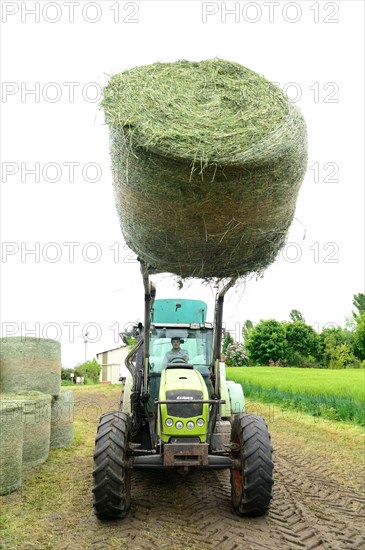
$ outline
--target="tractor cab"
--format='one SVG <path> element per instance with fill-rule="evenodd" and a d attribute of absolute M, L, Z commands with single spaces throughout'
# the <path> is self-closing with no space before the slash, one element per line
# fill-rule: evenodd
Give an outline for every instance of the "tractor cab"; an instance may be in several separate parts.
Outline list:
<path fill-rule="evenodd" d="M 206 303 L 196 300 L 155 300 L 151 315 L 149 353 L 149 398 L 147 408 L 148 413 L 157 423 L 156 427 L 157 435 L 161 445 L 169 443 L 206 443 L 209 412 L 208 400 L 211 396 L 210 374 L 209 369 L 212 360 L 213 348 L 213 324 L 205 321 L 207 310 Z"/>

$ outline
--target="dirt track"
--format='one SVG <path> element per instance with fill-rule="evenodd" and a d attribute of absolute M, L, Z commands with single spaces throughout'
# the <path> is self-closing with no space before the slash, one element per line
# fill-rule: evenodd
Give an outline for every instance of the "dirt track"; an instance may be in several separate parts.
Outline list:
<path fill-rule="evenodd" d="M 299 549 L 358 550 L 365 549 L 364 502 L 359 490 L 350 489 L 341 479 L 336 479 L 325 463 L 301 446 L 288 445 L 285 432 L 280 435 L 276 425 L 273 438 L 275 473 L 274 497 L 270 513 L 265 517 L 256 519 L 237 517 L 231 509 L 229 471 L 206 471 L 182 477 L 172 472 L 134 471 L 132 486 L 132 506 L 127 519 L 111 522 L 101 522 L 93 515 L 91 489 L 92 454 L 86 448 L 76 460 L 71 451 L 56 451 L 62 459 L 62 466 L 73 480 L 72 491 L 56 505 L 52 496 L 38 506 L 37 520 L 30 533 L 31 520 L 25 521 L 23 528 L 23 542 L 19 544 L 9 537 L 0 547 L 5 549 L 50 548 L 80 550 L 86 549 L 107 550 L 126 548 L 135 550 L 161 548 L 172 549 L 190 549 L 295 550 Z M 27 514 L 27 483 L 26 479 L 21 503 L 14 493 L 2 500 L 8 511 L 17 503 L 17 514 Z M 114 391 L 106 395 L 93 394 L 103 410 L 112 410 L 116 404 Z M 52 457 L 40 468 L 51 469 L 47 473 L 52 484 Z M 80 406 L 87 397 L 79 392 L 76 397 Z M 97 420 L 87 427 L 91 432 L 95 431 Z M 53 491 L 57 491 L 57 482 L 55 478 Z M 91 451 L 92 440 L 87 445 Z"/>
<path fill-rule="evenodd" d="M 231 510 L 229 472 L 210 471 L 181 478 L 173 474 L 150 472 L 136 473 L 133 486 L 133 504 L 129 517 L 118 525 L 108 523 L 108 528 L 112 527 L 112 536 L 128 544 L 130 548 L 164 548 L 168 549 L 195 548 L 209 548 L 257 550 L 270 549 L 329 549 L 337 550 L 348 549 L 359 550 L 365 547 L 364 518 L 364 499 L 333 482 L 326 481 L 325 473 L 317 469 L 315 473 L 309 471 L 295 452 L 286 453 L 276 445 L 275 459 L 276 469 L 274 498 L 270 513 L 264 518 L 254 519 L 237 517 Z M 95 542 L 97 548 L 111 548 L 100 533 Z M 95 525 L 95 531 L 100 527 Z"/>

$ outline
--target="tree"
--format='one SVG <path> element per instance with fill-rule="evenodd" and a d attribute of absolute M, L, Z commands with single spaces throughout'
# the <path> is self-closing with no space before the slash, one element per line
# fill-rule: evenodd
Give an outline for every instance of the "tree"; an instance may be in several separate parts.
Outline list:
<path fill-rule="evenodd" d="M 286 323 L 287 356 L 289 364 L 293 364 L 293 359 L 295 356 L 297 362 L 300 355 L 304 359 L 310 356 L 317 356 L 318 354 L 319 339 L 317 334 L 313 328 L 302 321 L 297 320 L 292 323 Z"/>
<path fill-rule="evenodd" d="M 346 344 L 346 350 L 353 356 L 355 345 L 354 333 L 341 327 L 333 327 L 331 328 L 327 328 L 322 331 L 319 336 L 319 351 L 318 356 L 321 363 L 325 366 L 331 367 L 331 365 L 341 351 L 336 349 L 341 347 L 343 353 L 344 349 L 341 344 Z"/>
<path fill-rule="evenodd" d="M 352 312 L 355 319 L 364 312 L 365 312 L 365 294 L 361 293 L 357 293 L 359 294 L 353 295 L 353 300 L 352 302 L 353 306 L 357 308 L 358 312 L 359 313 Z"/>
<path fill-rule="evenodd" d="M 243 336 L 245 343 L 248 338 L 250 333 L 254 326 L 252 322 L 250 320 L 246 320 L 243 326 L 242 332 L 242 336 Z"/>
<path fill-rule="evenodd" d="M 87 361 L 83 363 L 77 365 L 74 370 L 75 376 L 79 377 L 83 377 L 88 380 L 94 383 L 99 383 L 99 378 L 101 367 L 95 358 L 91 361 Z"/>
<path fill-rule="evenodd" d="M 289 316 L 292 322 L 300 321 L 304 323 L 305 323 L 305 320 L 303 316 L 300 311 L 296 310 L 297 309 L 292 309 L 290 312 Z"/>
<path fill-rule="evenodd" d="M 325 342 L 326 348 L 326 353 L 329 358 L 328 367 L 332 369 L 341 369 L 351 365 L 355 361 L 355 357 L 348 343 L 344 342 L 337 344 L 335 335 L 333 334 L 329 334 Z"/>
<path fill-rule="evenodd" d="M 71 377 L 70 375 L 75 371 L 71 370 L 73 369 L 61 368 L 61 380 L 66 380 L 71 381 Z"/>
<path fill-rule="evenodd" d="M 344 321 L 344 328 L 352 332 L 354 332 L 356 328 L 356 321 L 354 315 L 346 315 Z"/>
<path fill-rule="evenodd" d="M 253 327 L 247 339 L 246 346 L 249 356 L 254 362 L 267 365 L 271 359 L 274 362 L 286 360 L 287 355 L 287 351 L 286 332 L 285 325 L 275 320 L 262 320 L 254 327 Z"/>
<path fill-rule="evenodd" d="M 234 343 L 234 340 L 231 334 L 227 331 L 228 332 L 225 332 L 222 344 L 222 354 L 225 355 L 226 355 L 228 346 Z"/>
<path fill-rule="evenodd" d="M 356 318 L 356 327 L 354 335 L 354 347 L 355 355 L 360 359 L 365 359 L 365 311 L 362 311 Z"/>

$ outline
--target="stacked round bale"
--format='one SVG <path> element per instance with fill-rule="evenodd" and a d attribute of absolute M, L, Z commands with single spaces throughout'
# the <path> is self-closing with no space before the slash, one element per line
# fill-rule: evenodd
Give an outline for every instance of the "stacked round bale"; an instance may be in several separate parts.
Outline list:
<path fill-rule="evenodd" d="M 6 464 L 4 478 L 0 478 L 0 491 L 10 492 L 19 486 L 19 467 L 30 467 L 40 464 L 47 460 L 50 447 L 66 446 L 72 443 L 73 431 L 73 392 L 61 392 L 61 352 L 60 343 L 54 340 L 22 337 L 8 337 L 0 342 L 0 398 L 1 428 L 6 423 L 6 428 L 1 433 L 0 468 L 2 463 Z M 16 477 L 18 484 L 12 482 L 12 476 Z M 19 445 L 23 451 L 19 460 Z M 12 464 L 14 474 L 6 474 L 12 470 Z"/>
<path fill-rule="evenodd" d="M 72 444 L 73 440 L 74 432 L 73 416 L 74 410 L 74 395 L 72 390 L 67 390 L 61 392 L 58 396 L 54 396 L 52 400 L 51 428 L 50 447 L 55 448 L 66 447 Z"/>
<path fill-rule="evenodd" d="M 22 422 L 22 404 L 15 402 L 7 402 L 0 398 L 0 495 L 5 495 L 21 487 L 22 477 L 23 429 Z"/>
<path fill-rule="evenodd" d="M 128 246 L 156 272 L 168 271 L 183 277 L 220 278 L 241 276 L 262 270 L 273 262 L 284 242 L 294 214 L 298 192 L 306 170 L 307 160 L 306 126 L 299 109 L 288 100 L 279 88 L 258 74 L 236 63 L 214 59 L 200 62 L 180 61 L 173 63 L 159 63 L 135 68 L 112 76 L 104 91 L 102 104 L 110 129 L 111 153 L 116 203 L 123 233 Z"/>
<path fill-rule="evenodd" d="M 58 341 L 48 339 L 21 337 L 7 337 L 1 344 L 0 367 L 0 392 L 10 392 L 22 390 L 39 391 L 52 395 L 58 395 L 60 391 L 61 381 L 61 347 Z"/>
<path fill-rule="evenodd" d="M 41 464 L 47 460 L 50 446 L 51 416 L 51 395 L 36 391 L 21 391 L 8 394 L 2 394 L 0 398 L 3 405 L 10 404 L 10 405 L 19 404 L 21 407 L 23 436 L 22 434 L 23 445 L 22 458 L 23 467 L 27 468 Z M 21 439 L 20 432 L 16 436 Z"/>

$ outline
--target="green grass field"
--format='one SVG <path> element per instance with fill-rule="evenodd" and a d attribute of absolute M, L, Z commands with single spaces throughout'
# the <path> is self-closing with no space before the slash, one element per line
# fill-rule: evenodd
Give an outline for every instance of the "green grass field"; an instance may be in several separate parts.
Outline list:
<path fill-rule="evenodd" d="M 227 368 L 227 378 L 242 384 L 246 398 L 255 399 L 267 402 L 279 403 L 283 406 L 298 409 L 316 416 L 321 416 L 328 419 L 354 422 L 361 425 L 365 425 L 365 370 L 330 370 L 270 367 L 244 367 L 242 368 Z"/>

